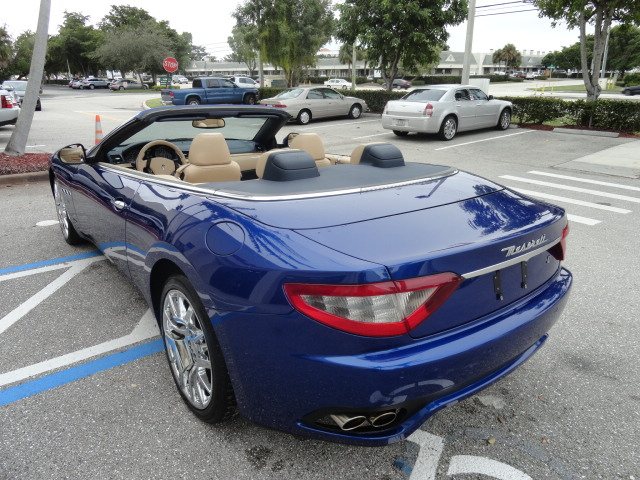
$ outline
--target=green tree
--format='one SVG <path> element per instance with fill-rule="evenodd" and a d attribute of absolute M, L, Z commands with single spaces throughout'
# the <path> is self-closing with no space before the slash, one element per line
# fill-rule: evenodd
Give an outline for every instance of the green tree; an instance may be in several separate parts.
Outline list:
<path fill-rule="evenodd" d="M 551 18 L 555 24 L 560 21 L 565 21 L 569 27 L 578 27 L 580 32 L 580 55 L 582 75 L 587 92 L 587 99 L 591 101 L 597 100 L 601 91 L 599 80 L 606 38 L 613 20 L 622 23 L 638 23 L 640 19 L 640 0 L 574 0 L 570 2 L 559 0 L 533 0 L 534 4 L 540 9 L 540 15 Z M 592 50 L 593 60 L 593 69 L 588 59 L 587 25 L 592 25 L 594 42 Z"/>
<path fill-rule="evenodd" d="M 232 51 L 230 57 L 231 61 L 244 63 L 249 71 L 249 75 L 252 76 L 257 64 L 258 56 L 258 48 L 256 44 L 256 27 L 252 25 L 248 25 L 236 24 L 232 30 L 232 35 L 228 37 L 228 44 Z"/>
<path fill-rule="evenodd" d="M 347 64 L 350 69 L 353 59 L 353 44 L 345 43 L 341 45 L 338 54 L 338 59 L 341 64 Z M 356 46 L 356 61 L 365 61 L 364 69 L 366 69 L 366 63 L 367 58 L 366 51 L 360 46 Z"/>
<path fill-rule="evenodd" d="M 417 71 L 419 66 L 436 62 L 440 51 L 446 48 L 446 42 L 448 38 L 447 27 L 459 24 L 465 20 L 468 8 L 466 0 L 409 0 L 401 2 L 393 2 L 386 0 L 347 0 L 338 6 L 340 17 L 336 34 L 340 40 L 351 43 L 357 40 L 367 51 L 367 56 L 378 64 L 389 91 L 401 65 L 406 71 Z"/>
<path fill-rule="evenodd" d="M 145 10 L 140 8 L 127 5 L 112 5 L 110 11 L 103 18 L 99 24 L 99 28 L 106 31 L 113 31 L 122 28 L 135 28 L 140 27 L 150 22 L 154 23 L 157 21 Z"/>
<path fill-rule="evenodd" d="M 522 56 L 513 43 L 509 43 L 502 48 L 494 51 L 492 59 L 493 63 L 504 63 L 507 68 L 517 68 L 521 65 L 522 61 Z"/>
<path fill-rule="evenodd" d="M 29 30 L 27 30 L 18 36 L 14 44 L 14 56 L 9 65 L 8 70 L 11 75 L 16 75 L 20 78 L 27 76 L 29 72 L 31 61 L 35 38 L 35 33 Z"/>
<path fill-rule="evenodd" d="M 102 43 L 104 37 L 103 32 L 95 28 L 91 25 L 87 25 L 89 17 L 76 12 L 64 12 L 64 22 L 60 26 L 58 35 L 51 38 L 49 42 L 46 70 L 50 72 L 57 72 L 70 70 L 74 73 L 82 73 L 83 75 L 96 74 L 100 67 L 93 54 Z"/>
<path fill-rule="evenodd" d="M 580 41 L 568 47 L 564 47 L 558 51 L 551 52 L 542 59 L 542 64 L 547 67 L 553 66 L 555 68 L 570 70 L 581 70 L 581 64 Z M 587 44 L 588 62 L 590 66 L 592 60 L 593 40 L 593 36 L 589 35 L 587 38 Z"/>
<path fill-rule="evenodd" d="M 8 66 L 12 58 L 13 54 L 13 49 L 12 40 L 5 26 L 0 27 L 0 28 L 0 71 L 1 71 Z"/>
<path fill-rule="evenodd" d="M 110 69 L 120 70 L 122 73 L 131 71 L 137 74 L 141 81 L 141 72 L 148 72 L 154 74 L 162 72 L 162 61 L 168 55 L 173 56 L 170 41 L 159 28 L 150 28 L 148 24 L 138 27 L 125 27 L 106 32 L 104 42 L 95 52 L 95 58 Z"/>
<path fill-rule="evenodd" d="M 304 67 L 315 65 L 317 50 L 330 39 L 333 29 L 333 12 L 331 8 L 330 0 L 247 0 L 244 4 L 240 5 L 234 14 L 239 25 L 254 26 L 255 40 L 250 34 L 246 41 L 258 46 L 262 57 L 274 65 L 281 67 L 290 86 L 295 85 Z"/>
<path fill-rule="evenodd" d="M 608 69 L 617 71 L 623 76 L 627 71 L 640 66 L 640 28 L 628 24 L 626 25 L 619 25 L 611 29 L 608 57 Z"/>

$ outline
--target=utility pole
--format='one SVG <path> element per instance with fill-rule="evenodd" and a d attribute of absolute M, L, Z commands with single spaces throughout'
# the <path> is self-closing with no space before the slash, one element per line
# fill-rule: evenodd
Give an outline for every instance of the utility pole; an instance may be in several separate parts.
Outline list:
<path fill-rule="evenodd" d="M 258 56 L 258 60 L 259 78 L 259 82 L 260 88 L 264 88 L 264 81 L 263 66 L 262 57 L 260 49 L 259 49 L 257 54 Z"/>
<path fill-rule="evenodd" d="M 39 92 L 43 77 L 45 59 L 47 46 L 49 21 L 51 0 L 41 0 L 36 34 L 30 67 L 27 88 L 22 102 L 21 109 L 15 128 L 5 149 L 6 154 L 15 156 L 22 155 L 25 151 L 27 141 L 33 118 Z"/>
<path fill-rule="evenodd" d="M 469 0 L 469 6 L 465 47 L 463 61 L 462 84 L 468 84 L 470 75 L 470 65 L 472 54 L 472 47 L 475 15 L 476 7 L 476 0 Z"/>
<path fill-rule="evenodd" d="M 352 50 L 352 90 L 355 90 L 356 86 L 356 60 L 357 56 L 356 51 L 356 46 L 355 41 L 354 39 Z"/>

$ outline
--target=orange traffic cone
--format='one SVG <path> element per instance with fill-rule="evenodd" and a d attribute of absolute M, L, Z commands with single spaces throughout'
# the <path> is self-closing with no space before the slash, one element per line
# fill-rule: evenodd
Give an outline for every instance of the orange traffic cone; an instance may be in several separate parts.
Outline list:
<path fill-rule="evenodd" d="M 101 123 L 100 115 L 96 115 L 95 118 L 95 143 L 96 145 L 100 143 L 102 141 L 103 137 L 103 133 Z"/>

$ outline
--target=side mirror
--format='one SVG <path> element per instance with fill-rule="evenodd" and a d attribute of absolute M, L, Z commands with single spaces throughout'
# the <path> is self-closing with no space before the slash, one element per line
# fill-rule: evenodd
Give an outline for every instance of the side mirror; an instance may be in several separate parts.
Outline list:
<path fill-rule="evenodd" d="M 488 98 L 489 100 L 493 100 L 494 99 L 493 95 L 489 95 Z"/>
<path fill-rule="evenodd" d="M 86 159 L 86 151 L 85 147 L 81 144 L 71 144 L 59 150 L 58 155 L 61 161 L 68 164 L 77 164 L 84 163 Z"/>

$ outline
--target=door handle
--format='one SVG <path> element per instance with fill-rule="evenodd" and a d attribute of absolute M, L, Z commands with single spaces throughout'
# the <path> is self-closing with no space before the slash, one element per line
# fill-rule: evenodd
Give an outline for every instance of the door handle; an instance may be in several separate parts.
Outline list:
<path fill-rule="evenodd" d="M 117 199 L 119 200 L 113 200 L 112 203 L 115 209 L 119 211 L 123 210 L 126 206 L 126 204 L 123 200 Z"/>

